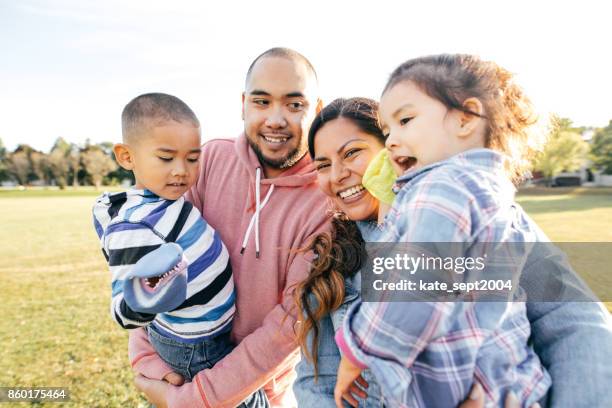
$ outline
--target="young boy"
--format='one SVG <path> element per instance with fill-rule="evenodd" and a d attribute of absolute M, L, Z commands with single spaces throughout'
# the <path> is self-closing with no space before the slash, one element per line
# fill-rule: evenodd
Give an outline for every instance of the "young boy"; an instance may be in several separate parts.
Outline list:
<path fill-rule="evenodd" d="M 212 366 L 233 349 L 229 336 L 235 309 L 235 294 L 228 252 L 217 233 L 209 226 L 198 211 L 183 196 L 196 182 L 201 141 L 199 121 L 191 109 L 180 99 L 167 94 L 153 93 L 138 96 L 126 105 L 122 114 L 122 129 L 123 143 L 116 144 L 113 149 L 117 161 L 124 168 L 133 172 L 136 183 L 128 192 L 102 194 L 93 207 L 94 225 L 113 276 L 111 310 L 112 317 L 124 328 L 131 329 L 146 326 L 150 341 L 162 359 L 175 371 L 189 381 L 201 370 Z M 266 400 L 262 390 L 248 398 L 248 407 L 257 401 Z M 162 378 L 177 383 L 169 373 Z"/>

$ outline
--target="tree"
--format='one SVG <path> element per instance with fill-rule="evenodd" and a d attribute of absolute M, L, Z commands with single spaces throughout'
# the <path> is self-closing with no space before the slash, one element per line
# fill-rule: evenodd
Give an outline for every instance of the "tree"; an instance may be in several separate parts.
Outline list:
<path fill-rule="evenodd" d="M 98 146 L 101 148 L 104 153 L 110 156 L 113 155 L 113 148 L 114 144 L 111 142 L 105 141 L 107 142 L 102 142 L 97 145 Z"/>
<path fill-rule="evenodd" d="M 36 177 L 40 180 L 45 184 L 49 184 L 49 164 L 48 160 L 47 155 L 41 152 L 37 151 L 32 151 L 30 155 L 31 168 Z"/>
<path fill-rule="evenodd" d="M 605 174 L 612 174 L 612 119 L 605 128 L 598 130 L 592 140 L 591 153 L 592 151 L 592 160 L 596 167 L 601 168 Z"/>
<path fill-rule="evenodd" d="M 68 178 L 68 174 L 70 170 L 69 162 L 67 157 L 68 153 L 63 151 L 59 147 L 51 151 L 48 156 L 49 169 L 53 177 L 56 181 L 60 189 L 64 189 L 66 187 Z"/>
<path fill-rule="evenodd" d="M 99 147 L 91 144 L 88 149 L 81 154 L 81 161 L 85 169 L 91 177 L 97 190 L 101 185 L 103 177 L 116 169 L 117 165 L 109 155 L 105 154 L 103 150 Z"/>
<path fill-rule="evenodd" d="M 19 183 L 24 186 L 28 184 L 29 175 L 31 171 L 31 164 L 27 152 L 24 150 L 16 150 L 16 151 L 8 155 L 6 162 L 8 171 Z"/>
<path fill-rule="evenodd" d="M 70 168 L 69 157 L 71 147 L 70 143 L 59 137 L 56 141 L 47 157 L 48 167 L 50 173 L 55 180 L 60 189 L 64 189 L 67 185 Z"/>
<path fill-rule="evenodd" d="M 66 153 L 70 151 L 71 147 L 72 147 L 71 144 L 61 137 L 58 137 L 55 142 L 51 150 L 52 151 L 59 149 L 64 152 Z"/>
<path fill-rule="evenodd" d="M 566 130 L 555 130 L 550 136 L 549 140 L 544 149 L 537 159 L 534 166 L 535 170 L 541 171 L 550 184 L 553 177 L 564 171 L 574 171 L 580 168 L 586 160 L 589 150 L 589 144 L 583 141 L 579 133 Z"/>
<path fill-rule="evenodd" d="M 33 166 L 32 159 L 32 154 L 37 151 L 27 144 L 19 144 L 13 153 L 8 155 L 6 160 L 8 172 L 22 185 L 27 185 L 30 181 L 36 177 Z"/>
<path fill-rule="evenodd" d="M 8 172 L 6 160 L 7 160 L 7 154 L 6 149 L 1 138 L 0 139 L 0 182 L 7 180 L 9 177 L 9 172 Z"/>
<path fill-rule="evenodd" d="M 78 175 L 81 165 L 80 148 L 75 144 L 70 144 L 70 150 L 67 156 L 68 163 L 70 170 L 72 173 L 73 182 L 72 183 L 73 187 L 78 187 L 79 184 L 78 179 Z"/>

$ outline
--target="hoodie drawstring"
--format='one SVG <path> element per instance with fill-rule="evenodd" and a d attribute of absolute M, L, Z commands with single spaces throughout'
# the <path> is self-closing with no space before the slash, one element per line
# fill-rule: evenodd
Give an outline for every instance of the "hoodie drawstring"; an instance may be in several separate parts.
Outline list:
<path fill-rule="evenodd" d="M 253 226 L 255 226 L 255 238 L 256 254 L 256 258 L 259 258 L 259 251 L 260 247 L 259 236 L 259 217 L 260 213 L 267 203 L 274 189 L 274 184 L 272 184 L 262 203 L 260 200 L 260 191 L 261 175 L 261 171 L 260 167 L 257 167 L 256 172 L 256 182 L 255 189 L 256 203 L 255 212 L 251 218 L 250 222 L 244 237 L 240 253 L 243 254 L 247 244 Z"/>

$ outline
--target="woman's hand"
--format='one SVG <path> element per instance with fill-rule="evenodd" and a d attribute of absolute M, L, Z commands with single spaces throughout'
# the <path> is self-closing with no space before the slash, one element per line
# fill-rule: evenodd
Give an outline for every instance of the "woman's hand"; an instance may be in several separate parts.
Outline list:
<path fill-rule="evenodd" d="M 167 390 L 171 386 L 168 382 L 149 379 L 139 374 L 135 377 L 134 381 L 137 389 L 144 393 L 147 400 L 157 408 L 167 408 L 166 397 Z"/>
<path fill-rule="evenodd" d="M 363 383 L 367 384 L 360 375 L 362 371 L 362 369 L 356 366 L 344 356 L 342 356 L 338 370 L 337 376 L 337 380 L 334 392 L 334 399 L 338 408 L 343 408 L 342 399 L 345 399 L 351 406 L 356 407 L 358 406 L 358 401 L 354 398 L 352 394 L 365 398 L 367 395 L 364 391 L 359 388 L 358 383 L 363 384 Z M 360 377 L 362 382 L 357 381 Z"/>
<path fill-rule="evenodd" d="M 458 408 L 483 408 L 485 403 L 485 397 L 484 392 L 481 385 L 476 382 L 473 386 L 469 396 Z M 509 393 L 506 397 L 504 408 L 520 408 L 521 405 L 517 398 L 513 393 Z M 529 408 L 541 408 L 540 403 L 535 403 Z"/>

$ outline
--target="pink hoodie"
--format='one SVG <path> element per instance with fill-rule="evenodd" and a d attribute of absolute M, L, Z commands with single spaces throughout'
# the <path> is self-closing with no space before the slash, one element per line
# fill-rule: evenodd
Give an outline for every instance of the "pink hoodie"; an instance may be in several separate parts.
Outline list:
<path fill-rule="evenodd" d="M 218 231 L 229 251 L 237 293 L 237 308 L 231 337 L 238 345 L 232 352 L 213 367 L 199 373 L 192 382 L 179 387 L 171 386 L 167 398 L 170 407 L 234 407 L 256 390 L 263 387 L 273 407 L 296 405 L 290 388 L 295 378 L 294 367 L 300 359 L 294 335 L 295 309 L 291 286 L 304 279 L 308 275 L 309 264 L 305 255 L 296 251 L 309 244 L 313 236 L 329 228 L 329 216 L 326 205 L 327 200 L 316 184 L 316 174 L 310 159 L 307 155 L 277 178 L 267 179 L 260 170 L 260 183 L 256 183 L 260 164 L 255 154 L 248 144 L 245 135 L 238 138 L 212 140 L 204 145 L 199 180 L 188 194 L 188 198 L 202 213 L 205 220 Z M 129 344 L 129 356 L 134 369 L 149 378 L 160 379 L 172 370 L 159 358 L 150 344 L 143 329 L 131 330 Z M 259 193 L 260 211 L 257 215 L 257 189 Z M 259 241 L 259 258 L 256 257 L 257 237 Z M 246 247 L 242 255 L 241 249 L 246 238 Z"/>

